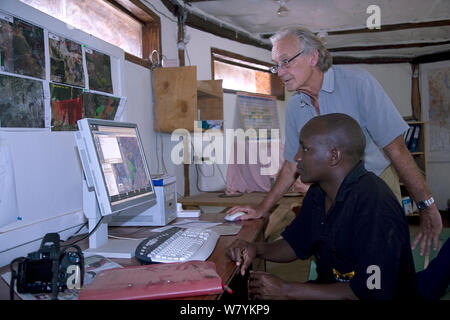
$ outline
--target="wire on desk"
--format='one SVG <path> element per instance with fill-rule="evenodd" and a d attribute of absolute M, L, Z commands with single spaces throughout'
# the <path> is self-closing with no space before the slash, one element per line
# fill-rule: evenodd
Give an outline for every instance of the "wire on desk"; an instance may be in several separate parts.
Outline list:
<path fill-rule="evenodd" d="M 74 245 L 75 244 L 85 239 L 94 233 L 98 228 L 102 222 L 104 218 L 104 216 L 101 217 L 101 218 L 93 229 L 84 236 L 70 244 L 64 246 L 61 250 L 63 250 Z"/>

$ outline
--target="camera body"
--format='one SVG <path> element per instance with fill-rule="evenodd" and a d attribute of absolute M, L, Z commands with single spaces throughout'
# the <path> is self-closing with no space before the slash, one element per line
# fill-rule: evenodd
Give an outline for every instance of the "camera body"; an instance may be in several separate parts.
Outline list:
<path fill-rule="evenodd" d="M 17 278 L 17 291 L 20 293 L 55 293 L 63 291 L 68 288 L 68 284 L 72 284 L 74 278 L 82 286 L 84 274 L 84 258 L 81 249 L 77 246 L 73 246 L 67 247 L 61 251 L 59 242 L 60 240 L 58 233 L 47 233 L 44 237 L 39 250 L 28 254 L 27 257 L 21 260 L 18 265 Z M 75 251 L 67 250 L 75 247 Z"/>

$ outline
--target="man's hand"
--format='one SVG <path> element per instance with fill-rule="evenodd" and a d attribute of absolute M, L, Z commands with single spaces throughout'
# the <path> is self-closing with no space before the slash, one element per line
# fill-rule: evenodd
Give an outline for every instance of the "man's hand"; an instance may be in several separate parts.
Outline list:
<path fill-rule="evenodd" d="M 265 216 L 265 214 L 263 211 L 256 207 L 248 206 L 235 206 L 230 209 L 225 213 L 230 214 L 231 214 L 235 213 L 239 211 L 246 212 L 247 214 L 240 217 L 239 216 L 239 220 L 248 220 L 261 218 Z"/>
<path fill-rule="evenodd" d="M 414 239 L 412 243 L 412 249 L 415 249 L 418 243 L 420 242 L 420 255 L 423 256 L 425 252 L 426 257 L 430 254 L 430 248 L 432 243 L 433 249 L 437 251 L 438 245 L 439 235 L 442 230 L 442 221 L 441 216 L 435 204 L 426 209 L 427 210 L 420 211 L 420 228 L 418 233 Z"/>
<path fill-rule="evenodd" d="M 415 201 L 429 199 L 431 195 L 425 183 L 423 176 L 419 171 L 416 163 L 412 157 L 404 142 L 404 137 L 400 135 L 384 148 L 384 150 L 392 162 L 400 178 L 403 182 L 411 197 Z M 431 243 L 433 243 L 433 248 L 437 251 L 438 243 L 438 238 L 442 228 L 442 219 L 435 203 L 428 208 L 420 212 L 420 229 L 418 234 L 413 241 L 411 249 L 415 249 L 420 240 L 420 255 L 424 254 L 429 255 L 430 251 Z"/>
<path fill-rule="evenodd" d="M 259 271 L 250 271 L 250 274 L 248 283 L 248 287 L 250 298 L 254 300 L 273 300 L 288 299 L 287 292 L 284 292 L 284 284 L 285 282 L 281 279 L 271 274 L 265 272 Z"/>
<path fill-rule="evenodd" d="M 231 245 L 226 251 L 226 256 L 230 258 L 231 260 L 236 262 L 236 266 L 240 267 L 241 275 L 243 276 L 246 270 L 256 256 L 256 249 L 255 245 L 243 240 L 238 239 L 234 241 Z"/>

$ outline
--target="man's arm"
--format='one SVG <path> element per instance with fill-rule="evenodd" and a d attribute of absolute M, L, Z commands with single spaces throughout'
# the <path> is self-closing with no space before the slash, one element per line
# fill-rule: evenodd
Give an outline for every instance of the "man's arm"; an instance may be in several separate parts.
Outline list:
<path fill-rule="evenodd" d="M 384 150 L 392 162 L 401 180 L 407 189 L 413 200 L 417 201 L 429 199 L 431 195 L 419 170 L 416 163 L 412 157 L 404 142 L 403 136 L 399 136 L 384 148 Z M 433 243 L 433 249 L 437 251 L 438 243 L 438 238 L 442 228 L 442 220 L 436 204 L 432 204 L 429 208 L 420 212 L 420 229 L 412 244 L 413 250 L 417 245 L 420 240 L 420 255 L 424 254 L 429 255 L 430 251 L 431 243 Z"/>
<path fill-rule="evenodd" d="M 239 239 L 234 241 L 226 251 L 226 255 L 233 261 L 235 261 L 237 266 L 240 266 L 241 274 L 244 275 L 246 270 L 253 260 L 256 257 L 274 262 L 289 262 L 295 260 L 297 257 L 294 251 L 288 243 L 283 239 L 278 240 L 270 243 L 263 242 L 255 243 L 251 243 Z"/>
<path fill-rule="evenodd" d="M 339 283 L 323 284 L 309 283 L 291 282 L 285 281 L 275 276 L 265 272 L 257 271 L 251 271 L 249 279 L 249 291 L 250 295 L 253 299 L 270 300 L 276 300 L 287 299 L 291 300 L 295 299 L 308 300 L 354 300 L 359 298 L 354 293 L 348 283 Z"/>
<path fill-rule="evenodd" d="M 238 206 L 234 207 L 227 211 L 227 213 L 234 213 L 239 211 L 243 211 L 247 213 L 247 214 L 240 217 L 240 221 L 241 220 L 255 219 L 267 216 L 270 210 L 289 189 L 298 177 L 296 163 L 285 160 L 278 176 L 274 185 L 262 202 L 255 207 L 249 206 Z"/>

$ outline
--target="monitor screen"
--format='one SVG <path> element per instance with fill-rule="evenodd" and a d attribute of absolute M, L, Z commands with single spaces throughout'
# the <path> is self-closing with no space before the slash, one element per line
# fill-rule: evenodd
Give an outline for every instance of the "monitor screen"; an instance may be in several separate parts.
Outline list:
<path fill-rule="evenodd" d="M 79 144 L 81 158 L 86 175 L 87 180 L 92 179 L 92 183 L 95 189 L 102 215 L 114 213 L 132 207 L 146 203 L 152 206 L 156 200 L 155 192 L 139 134 L 138 128 L 136 124 L 94 119 L 83 119 L 78 121 L 79 131 L 82 144 L 81 149 Z"/>

